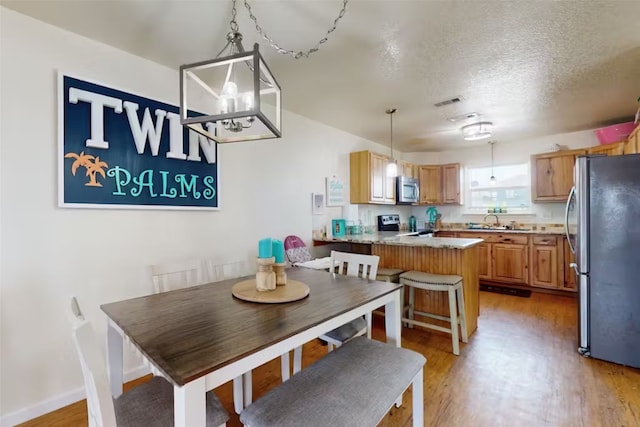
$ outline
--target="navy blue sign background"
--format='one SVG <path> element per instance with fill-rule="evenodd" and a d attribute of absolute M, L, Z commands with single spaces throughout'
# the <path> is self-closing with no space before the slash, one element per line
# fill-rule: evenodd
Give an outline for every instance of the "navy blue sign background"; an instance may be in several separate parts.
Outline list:
<path fill-rule="evenodd" d="M 166 154 L 170 151 L 170 120 L 166 117 L 160 118 L 154 113 L 158 109 L 171 113 L 179 114 L 178 107 L 70 77 L 62 76 L 61 134 L 60 167 L 61 180 L 60 205 L 70 207 L 94 207 L 149 208 L 174 208 L 193 209 L 218 207 L 218 178 L 217 145 L 212 141 L 215 157 L 213 164 L 208 162 L 202 149 L 198 145 L 199 161 L 166 158 Z M 147 109 L 155 129 L 157 120 L 164 120 L 157 156 L 152 155 L 149 142 L 145 140 L 144 152 L 139 155 L 127 113 L 124 109 L 119 113 L 106 105 L 102 110 L 104 129 L 104 141 L 108 142 L 108 149 L 87 147 L 86 140 L 91 138 L 91 103 L 82 100 L 72 103 L 69 96 L 71 88 L 102 95 L 138 104 L 138 125 L 142 124 L 144 114 Z M 189 157 L 189 129 L 181 126 L 182 138 L 182 152 Z"/>

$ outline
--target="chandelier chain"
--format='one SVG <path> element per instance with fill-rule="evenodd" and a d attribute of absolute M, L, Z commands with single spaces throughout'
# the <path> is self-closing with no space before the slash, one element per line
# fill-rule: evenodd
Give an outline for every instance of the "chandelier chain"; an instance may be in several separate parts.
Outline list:
<path fill-rule="evenodd" d="M 325 36 L 317 42 L 315 46 L 306 51 L 299 51 L 287 50 L 283 48 L 275 41 L 269 37 L 259 24 L 256 17 L 252 12 L 252 9 L 247 0 L 244 0 L 244 4 L 249 14 L 255 25 L 257 31 L 270 45 L 273 48 L 282 54 L 288 55 L 292 55 L 295 59 L 299 59 L 303 57 L 308 58 L 313 53 L 318 51 L 321 45 L 327 42 L 330 34 L 337 28 L 338 22 L 342 19 L 346 12 L 346 7 L 349 1 L 350 0 L 343 0 L 343 5 L 341 10 L 336 19 L 334 20 L 333 25 L 327 32 Z M 235 4 L 236 0 L 233 0 L 233 4 L 232 15 L 233 13 L 232 25 L 235 24 L 237 30 L 237 23 L 235 23 L 235 12 L 236 14 Z"/>
<path fill-rule="evenodd" d="M 232 17 L 230 23 L 230 27 L 232 32 L 238 32 L 239 28 L 237 23 L 236 20 L 237 9 L 236 8 L 236 0 L 232 0 Z"/>

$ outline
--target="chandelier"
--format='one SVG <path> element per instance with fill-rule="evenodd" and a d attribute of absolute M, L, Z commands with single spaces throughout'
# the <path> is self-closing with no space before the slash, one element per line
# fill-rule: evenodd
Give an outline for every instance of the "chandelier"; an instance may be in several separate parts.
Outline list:
<path fill-rule="evenodd" d="M 258 44 L 254 43 L 253 50 L 245 51 L 242 43 L 243 37 L 239 30 L 236 20 L 236 0 L 232 0 L 232 15 L 230 23 L 230 31 L 226 37 L 226 44 L 214 59 L 180 66 L 180 118 L 181 124 L 219 143 L 224 143 L 275 138 L 281 137 L 281 88 L 260 53 Z M 304 58 L 319 50 L 319 46 L 327 41 L 328 35 L 335 30 L 338 22 L 344 15 L 349 0 L 343 0 L 342 10 L 325 36 L 312 48 L 305 52 L 285 50 L 266 34 L 260 26 L 247 1 L 243 2 L 260 35 L 279 53 L 292 55 L 295 59 Z"/>
<path fill-rule="evenodd" d="M 464 140 L 478 140 L 488 138 L 492 136 L 492 131 L 493 123 L 485 121 L 471 124 L 462 127 L 461 130 L 462 131 Z"/>

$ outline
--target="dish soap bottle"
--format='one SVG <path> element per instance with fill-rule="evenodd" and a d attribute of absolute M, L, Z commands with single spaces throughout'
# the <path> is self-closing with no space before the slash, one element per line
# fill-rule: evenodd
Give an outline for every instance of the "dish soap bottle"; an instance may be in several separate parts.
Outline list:
<path fill-rule="evenodd" d="M 416 232 L 417 230 L 416 224 L 416 220 L 415 216 L 411 215 L 409 219 L 409 231 L 412 232 Z"/>

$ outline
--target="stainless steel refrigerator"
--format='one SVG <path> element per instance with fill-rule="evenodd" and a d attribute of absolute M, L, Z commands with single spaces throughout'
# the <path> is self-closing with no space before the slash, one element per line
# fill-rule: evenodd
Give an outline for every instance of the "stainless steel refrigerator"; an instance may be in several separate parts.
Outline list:
<path fill-rule="evenodd" d="M 577 262 L 572 265 L 577 276 L 579 303 L 579 352 L 587 356 L 635 367 L 640 367 L 640 154 L 620 156 L 583 156 L 577 158 L 574 171 L 574 184 L 566 208 L 566 233 Z"/>

